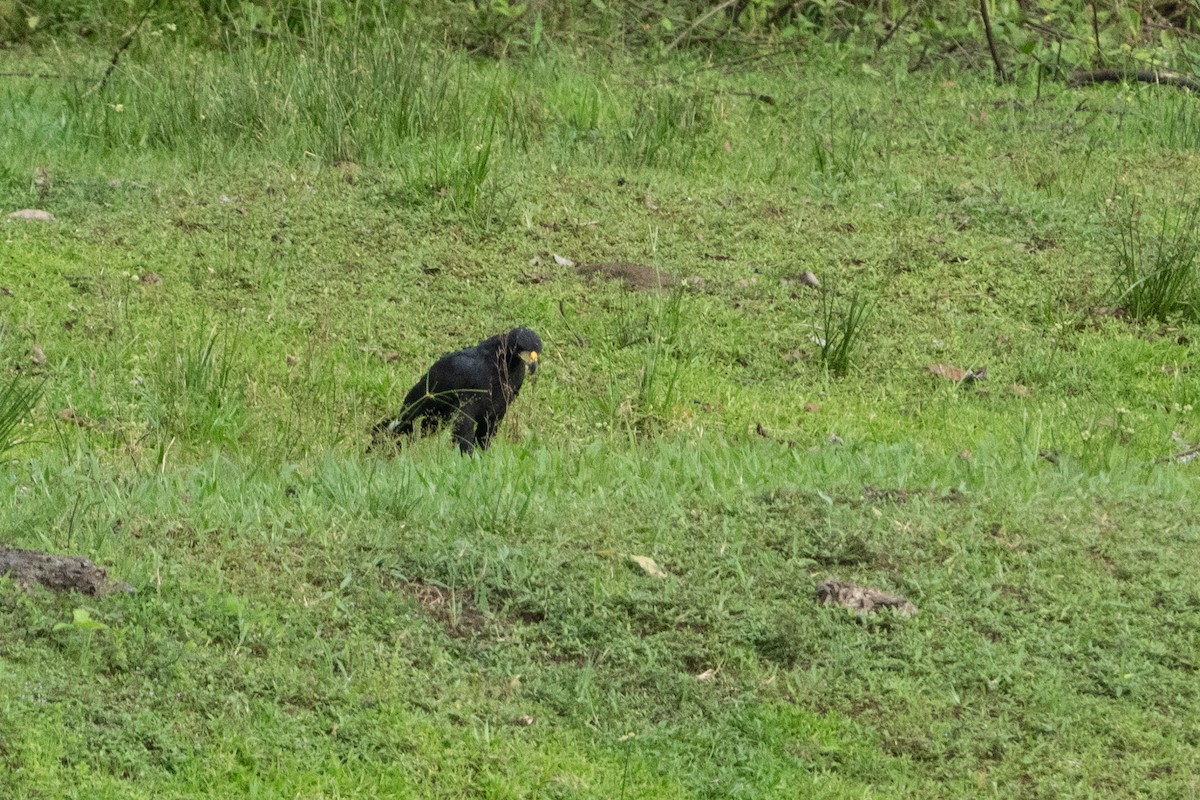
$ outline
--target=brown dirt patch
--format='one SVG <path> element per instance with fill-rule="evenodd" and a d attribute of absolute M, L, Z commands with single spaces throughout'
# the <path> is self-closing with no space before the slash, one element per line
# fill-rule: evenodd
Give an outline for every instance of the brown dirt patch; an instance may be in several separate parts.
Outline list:
<path fill-rule="evenodd" d="M 581 265 L 576 268 L 578 273 L 586 277 L 598 276 L 608 280 L 618 280 L 624 283 L 628 288 L 639 291 L 657 291 L 675 285 L 676 279 L 670 274 L 645 265 L 623 262 L 599 263 Z"/>
<path fill-rule="evenodd" d="M 469 588 L 448 589 L 437 585 L 420 581 L 411 581 L 397 585 L 396 591 L 409 597 L 421 607 L 425 613 L 439 622 L 450 635 L 463 636 L 479 632 L 486 627 L 486 618 L 474 602 L 473 594 Z"/>

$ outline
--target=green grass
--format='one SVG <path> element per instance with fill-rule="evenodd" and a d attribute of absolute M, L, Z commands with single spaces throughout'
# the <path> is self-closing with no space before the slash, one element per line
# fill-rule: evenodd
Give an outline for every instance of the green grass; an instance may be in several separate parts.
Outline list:
<path fill-rule="evenodd" d="M 969 74 L 908 74 L 902 62 L 869 78 L 833 50 L 717 73 L 683 57 L 660 65 L 605 60 L 546 47 L 525 61 L 479 61 L 407 42 L 401 29 L 372 41 L 259 42 L 197 51 L 161 29 L 141 35 L 106 90 L 9 78 L 0 83 L 0 207 L 50 209 L 57 223 L 2 222 L 0 359 L 20 386 L 43 386 L 0 473 L 4 544 L 87 555 L 138 589 L 134 596 L 58 597 L 0 584 L 0 795 L 15 797 L 730 797 L 1193 796 L 1199 787 L 1196 465 L 1157 461 L 1200 439 L 1194 322 L 1144 325 L 1105 313 L 1118 269 L 1108 201 L 1132 185 L 1149 197 L 1184 197 L 1197 164 L 1192 106 L 1157 87 L 1042 92 L 1022 83 L 998 88 Z M 461 459 L 444 434 L 387 459 L 367 452 L 368 434 L 436 355 L 520 323 L 546 341 L 543 364 L 485 456 Z M 865 620 L 814 604 L 814 586 L 830 576 L 905 594 L 921 613 Z M 554 260 L 643 263 L 687 281 L 674 292 L 641 292 L 578 273 Z M 872 313 L 853 327 L 799 278 L 806 269 Z M 961 385 L 929 375 L 932 363 L 987 369 L 987 380 Z M 845 324 L 846 367 L 824 364 L 818 340 Z M 81 71 L 110 55 L 75 49 L 68 56 Z M 649 576 L 632 556 L 652 557 L 668 577 Z"/>

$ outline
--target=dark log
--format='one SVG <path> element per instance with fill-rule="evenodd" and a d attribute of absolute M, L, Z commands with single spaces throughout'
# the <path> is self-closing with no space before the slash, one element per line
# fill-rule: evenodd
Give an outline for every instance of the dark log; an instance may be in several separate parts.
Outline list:
<path fill-rule="evenodd" d="M 35 551 L 0 546 L 0 575 L 10 575 L 15 583 L 24 588 L 39 585 L 56 592 L 77 591 L 86 595 L 100 596 L 116 591 L 134 593 L 133 588 L 126 583 L 110 579 L 104 569 L 98 567 L 88 559 L 78 556 L 52 554 Z"/>
<path fill-rule="evenodd" d="M 1132 81 L 1170 86 L 1200 93 L 1200 81 L 1178 73 L 1163 71 L 1128 71 L 1117 69 L 1101 69 L 1097 70 L 1082 70 L 1074 72 L 1068 79 L 1067 86 L 1078 87 L 1086 85 L 1100 83 Z"/>

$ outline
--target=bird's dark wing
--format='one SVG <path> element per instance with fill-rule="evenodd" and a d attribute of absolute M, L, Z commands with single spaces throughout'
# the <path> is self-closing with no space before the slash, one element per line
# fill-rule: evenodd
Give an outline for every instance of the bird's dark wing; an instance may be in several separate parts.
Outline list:
<path fill-rule="evenodd" d="M 489 361 L 494 361 L 495 353 L 480 352 L 480 345 L 442 356 L 414 385 L 405 396 L 400 415 L 376 425 L 376 432 L 385 431 L 397 436 L 412 435 L 417 420 L 424 418 L 430 422 L 432 428 L 441 427 L 461 406 L 472 401 L 472 395 L 489 393 L 495 378 L 495 368 L 488 369 Z"/>

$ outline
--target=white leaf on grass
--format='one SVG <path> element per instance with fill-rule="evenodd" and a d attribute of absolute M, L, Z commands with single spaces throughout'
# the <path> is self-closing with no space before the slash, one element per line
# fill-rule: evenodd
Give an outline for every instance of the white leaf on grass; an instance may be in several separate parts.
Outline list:
<path fill-rule="evenodd" d="M 668 578 L 668 573 L 661 569 L 653 559 L 645 556 L 633 555 L 628 555 L 629 559 L 639 566 L 645 572 L 652 577 L 663 578 Z"/>
<path fill-rule="evenodd" d="M 7 215 L 9 219 L 49 222 L 55 221 L 54 215 L 49 212 L 39 209 L 20 209 Z"/>
<path fill-rule="evenodd" d="M 557 254 L 553 254 L 553 259 L 557 265 L 564 267 L 574 267 L 576 262 Z"/>

